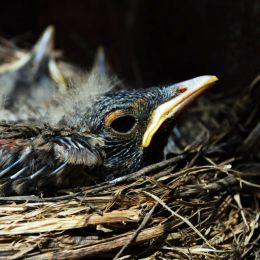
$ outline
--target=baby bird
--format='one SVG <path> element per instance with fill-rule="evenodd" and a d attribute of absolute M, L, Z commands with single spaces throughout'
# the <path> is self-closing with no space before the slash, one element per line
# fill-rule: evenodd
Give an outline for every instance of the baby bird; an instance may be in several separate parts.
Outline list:
<path fill-rule="evenodd" d="M 65 79 L 55 61 L 54 52 L 54 28 L 50 25 L 44 32 L 36 44 L 29 52 L 25 51 L 19 51 L 14 48 L 9 48 L 4 45 L 0 46 L 0 51 L 2 63 L 0 66 L 0 91 L 1 95 L 0 100 L 4 108 L 14 112 L 21 110 L 21 106 L 35 107 L 48 102 L 54 93 L 62 93 L 66 90 L 67 86 Z M 13 56 L 9 58 L 8 56 Z"/>
<path fill-rule="evenodd" d="M 151 156 L 156 154 L 157 160 L 161 158 L 167 139 L 169 131 L 171 131 L 177 115 L 199 95 L 215 83 L 217 79 L 215 76 L 203 76 L 165 87 L 154 87 L 146 89 L 130 90 L 111 90 L 98 96 L 94 96 L 91 102 L 82 103 L 81 109 L 73 109 L 71 113 L 65 114 L 59 122 L 52 124 L 38 122 L 0 123 L 0 194 L 4 196 L 18 194 L 18 195 L 27 194 L 51 193 L 61 188 L 68 188 L 93 184 L 133 172 L 150 163 Z"/>

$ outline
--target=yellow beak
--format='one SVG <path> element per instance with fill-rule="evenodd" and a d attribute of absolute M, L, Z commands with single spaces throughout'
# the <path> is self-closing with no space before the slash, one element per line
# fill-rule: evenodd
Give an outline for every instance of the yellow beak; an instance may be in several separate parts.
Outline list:
<path fill-rule="evenodd" d="M 143 137 L 142 144 L 143 147 L 147 147 L 149 146 L 154 135 L 160 127 L 166 120 L 175 116 L 185 107 L 205 90 L 214 84 L 218 79 L 216 76 L 202 76 L 196 78 L 179 83 L 173 85 L 166 88 L 167 89 L 172 90 L 173 96 L 170 100 L 158 106 L 152 113 L 149 120 L 148 125 Z"/>

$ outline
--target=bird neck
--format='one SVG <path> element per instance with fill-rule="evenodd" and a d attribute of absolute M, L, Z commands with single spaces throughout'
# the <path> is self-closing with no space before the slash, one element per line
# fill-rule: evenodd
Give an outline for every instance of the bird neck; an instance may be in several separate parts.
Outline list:
<path fill-rule="evenodd" d="M 117 177 L 121 175 L 125 175 L 140 169 L 143 165 L 143 148 L 137 148 L 136 144 L 132 141 L 120 142 L 115 142 L 112 140 L 106 142 L 105 147 L 106 158 L 104 162 L 104 167 L 105 175 L 108 176 L 107 179 L 111 179 Z"/>

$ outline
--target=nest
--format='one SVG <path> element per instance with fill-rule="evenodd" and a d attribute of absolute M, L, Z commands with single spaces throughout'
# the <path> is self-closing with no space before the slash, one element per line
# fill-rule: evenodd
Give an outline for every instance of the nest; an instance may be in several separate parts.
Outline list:
<path fill-rule="evenodd" d="M 63 191 L 59 196 L 47 198 L 32 196 L 6 197 L 0 198 L 0 259 L 83 259 L 87 258 L 132 259 L 228 259 L 248 258 L 259 259 L 260 252 L 259 219 L 260 215 L 259 204 L 259 175 L 260 169 L 258 148 L 260 138 L 259 105 L 255 93 L 260 77 L 257 77 L 242 95 L 236 99 L 219 97 L 209 100 L 201 99 L 180 122 L 182 135 L 179 141 L 178 154 L 171 154 L 167 160 L 148 166 L 135 173 L 92 187 L 85 187 L 77 190 Z"/>

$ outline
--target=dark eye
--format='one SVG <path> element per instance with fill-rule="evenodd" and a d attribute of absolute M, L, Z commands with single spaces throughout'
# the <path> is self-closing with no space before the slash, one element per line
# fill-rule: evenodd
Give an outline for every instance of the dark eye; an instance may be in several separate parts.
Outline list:
<path fill-rule="evenodd" d="M 136 123 L 136 119 L 132 116 L 128 115 L 124 116 L 122 116 L 117 118 L 111 123 L 110 127 L 115 131 L 119 133 L 127 133 L 131 131 L 134 127 Z"/>

